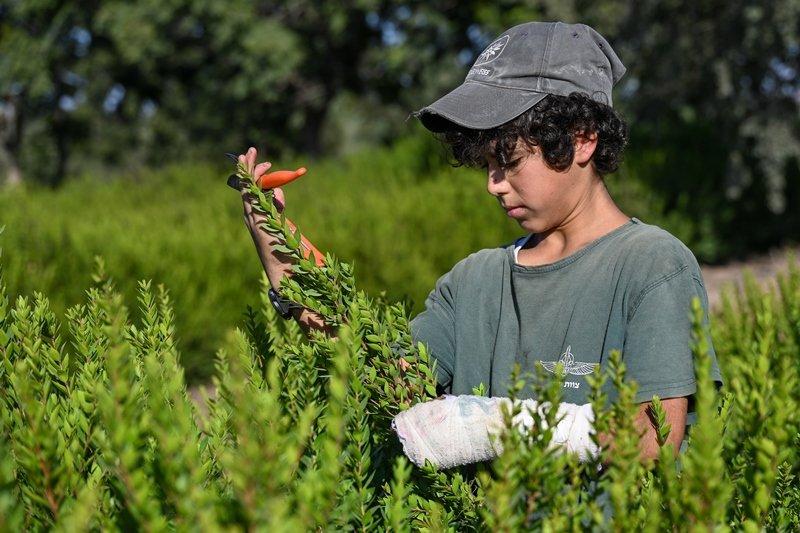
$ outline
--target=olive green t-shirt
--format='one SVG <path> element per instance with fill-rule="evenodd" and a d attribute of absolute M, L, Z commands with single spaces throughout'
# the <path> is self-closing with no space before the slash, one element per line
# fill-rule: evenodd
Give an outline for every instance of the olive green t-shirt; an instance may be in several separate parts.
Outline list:
<path fill-rule="evenodd" d="M 707 311 L 707 297 L 698 263 L 691 252 L 676 238 L 659 228 L 634 219 L 558 262 L 540 266 L 516 265 L 514 244 L 502 248 L 482 250 L 464 259 L 439 280 L 426 301 L 426 309 L 411 322 L 413 340 L 425 343 L 436 360 L 439 383 L 451 394 L 469 394 L 482 383 L 490 396 L 506 396 L 513 367 L 519 364 L 523 372 L 531 372 L 539 361 L 546 371 L 554 372 L 558 362 L 562 360 L 566 372 L 563 401 L 578 404 L 588 403 L 590 388 L 585 378 L 598 364 L 602 369 L 613 349 L 621 351 L 628 378 L 638 381 L 637 402 L 649 401 L 654 394 L 662 398 L 689 396 L 697 390 L 691 342 L 691 300 L 697 296 Z M 712 348 L 714 380 L 722 382 Z"/>

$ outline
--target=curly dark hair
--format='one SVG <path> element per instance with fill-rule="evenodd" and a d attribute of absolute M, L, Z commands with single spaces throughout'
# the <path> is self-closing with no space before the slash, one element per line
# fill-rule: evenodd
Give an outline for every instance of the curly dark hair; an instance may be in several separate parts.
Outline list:
<path fill-rule="evenodd" d="M 568 96 L 549 95 L 536 105 L 516 118 L 498 127 L 486 130 L 473 130 L 454 125 L 439 135 L 440 140 L 448 146 L 457 166 L 485 167 L 488 155 L 493 156 L 502 168 L 512 168 L 520 162 L 512 157 L 520 139 L 529 145 L 539 147 L 548 166 L 556 170 L 565 170 L 571 165 L 574 157 L 574 138 L 597 133 L 598 143 L 592 159 L 595 168 L 600 176 L 614 172 L 621 161 L 628 139 L 625 121 L 609 106 L 595 101 L 583 93 L 573 93 Z"/>

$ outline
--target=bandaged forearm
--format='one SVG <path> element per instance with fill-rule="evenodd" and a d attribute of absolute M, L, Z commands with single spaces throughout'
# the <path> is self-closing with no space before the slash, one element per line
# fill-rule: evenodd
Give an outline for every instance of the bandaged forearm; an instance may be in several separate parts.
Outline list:
<path fill-rule="evenodd" d="M 418 466 L 422 466 L 428 460 L 439 468 L 446 468 L 490 460 L 498 456 L 503 451 L 500 436 L 505 429 L 502 405 L 510 412 L 512 408 L 509 398 L 492 398 L 465 395 L 460 396 L 448 396 L 418 404 L 396 416 L 392 424 L 403 446 L 404 453 Z M 598 455 L 599 449 L 592 438 L 594 415 L 590 404 L 582 405 L 563 403 L 559 405 L 556 418 L 559 422 L 553 429 L 552 445 L 561 447 L 570 453 L 576 453 L 582 462 Z M 521 411 L 512 418 L 512 427 L 525 432 L 544 428 L 534 428 L 533 412 L 543 413 L 548 406 L 539 404 L 534 400 L 517 400 Z"/>

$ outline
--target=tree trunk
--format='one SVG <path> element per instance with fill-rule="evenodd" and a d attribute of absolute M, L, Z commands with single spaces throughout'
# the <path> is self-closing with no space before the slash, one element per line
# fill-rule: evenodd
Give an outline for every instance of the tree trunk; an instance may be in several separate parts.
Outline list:
<path fill-rule="evenodd" d="M 316 106 L 308 109 L 302 133 L 303 143 L 303 149 L 305 154 L 312 157 L 317 157 L 321 155 L 322 149 L 321 143 L 322 129 L 327 115 L 328 107 L 327 102 L 324 106 Z"/>
<path fill-rule="evenodd" d="M 15 162 L 10 162 L 7 170 L 5 182 L 6 186 L 19 186 L 22 182 L 22 175 L 21 171 L 19 167 Z"/>
<path fill-rule="evenodd" d="M 65 110 L 59 108 L 55 112 L 53 122 L 53 134 L 55 138 L 56 150 L 56 162 L 52 179 L 51 185 L 55 187 L 59 186 L 65 178 L 66 172 L 68 155 L 67 136 L 67 119 Z"/>

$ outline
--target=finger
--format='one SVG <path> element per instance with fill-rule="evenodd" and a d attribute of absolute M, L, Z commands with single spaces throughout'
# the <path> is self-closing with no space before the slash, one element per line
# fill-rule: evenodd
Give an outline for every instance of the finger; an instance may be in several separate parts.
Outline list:
<path fill-rule="evenodd" d="M 245 169 L 248 173 L 252 174 L 254 164 L 256 155 L 256 151 L 254 147 L 249 147 L 245 154 L 240 154 L 238 157 L 239 162 Z"/>
<path fill-rule="evenodd" d="M 272 167 L 272 162 L 263 162 L 257 165 L 256 165 L 254 169 L 253 176 L 256 179 L 260 178 L 264 174 Z"/>
<path fill-rule="evenodd" d="M 249 173 L 252 174 L 254 170 L 256 158 L 257 158 L 257 151 L 254 147 L 250 147 L 247 152 L 246 157 L 247 155 L 247 168 Z"/>
<path fill-rule="evenodd" d="M 274 188 L 273 191 L 273 203 L 278 211 L 278 212 L 282 212 L 285 206 L 285 194 L 281 188 Z"/>

